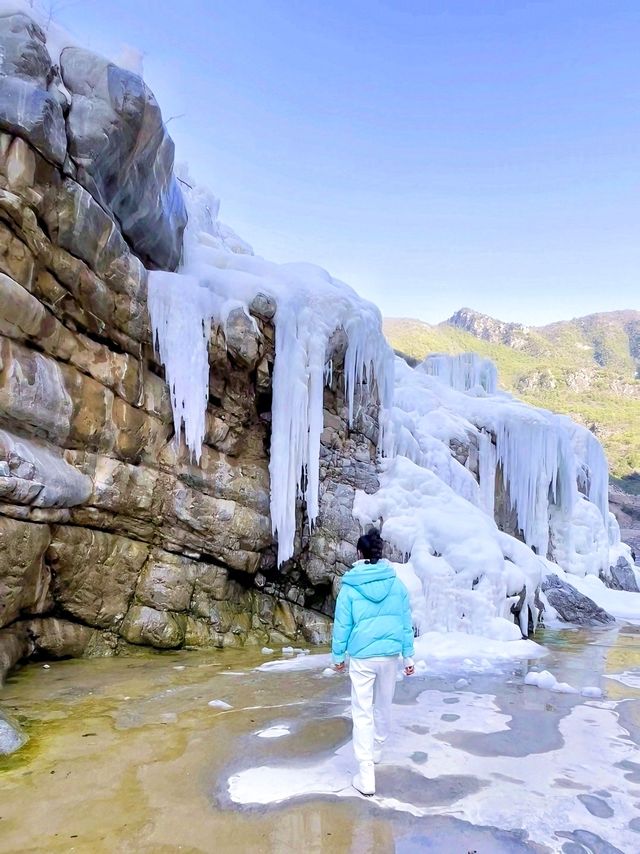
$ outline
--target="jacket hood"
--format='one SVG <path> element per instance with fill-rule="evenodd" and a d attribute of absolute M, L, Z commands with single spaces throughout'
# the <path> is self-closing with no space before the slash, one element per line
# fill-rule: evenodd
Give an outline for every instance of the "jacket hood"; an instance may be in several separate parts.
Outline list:
<path fill-rule="evenodd" d="M 375 602 L 380 602 L 386 598 L 390 591 L 396 576 L 395 571 L 386 559 L 381 559 L 377 564 L 370 564 L 360 560 L 343 576 L 342 583 L 358 590 L 360 594 L 370 601 Z"/>

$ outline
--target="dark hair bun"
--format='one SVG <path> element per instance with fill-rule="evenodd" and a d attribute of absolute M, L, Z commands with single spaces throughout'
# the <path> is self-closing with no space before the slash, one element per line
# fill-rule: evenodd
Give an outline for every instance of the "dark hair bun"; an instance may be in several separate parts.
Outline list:
<path fill-rule="evenodd" d="M 357 548 L 366 560 L 373 564 L 377 563 L 382 557 L 384 544 L 379 531 L 373 527 L 368 533 L 360 537 L 357 544 Z"/>

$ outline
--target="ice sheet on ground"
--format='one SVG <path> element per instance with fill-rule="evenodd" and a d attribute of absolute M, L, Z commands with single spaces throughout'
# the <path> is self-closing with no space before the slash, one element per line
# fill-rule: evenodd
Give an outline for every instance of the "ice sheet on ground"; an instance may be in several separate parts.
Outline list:
<path fill-rule="evenodd" d="M 376 795 L 368 801 L 382 809 L 399 810 L 417 816 L 448 814 L 473 823 L 508 829 L 522 826 L 522 801 L 514 797 L 514 786 L 520 783 L 527 799 L 527 811 L 536 817 L 529 830 L 532 841 L 558 849 L 557 833 L 578 827 L 601 837 L 603 833 L 602 819 L 588 812 L 576 794 L 592 790 L 595 784 L 610 794 L 606 800 L 614 815 L 604 836 L 626 851 L 637 848 L 637 836 L 628 826 L 636 816 L 637 789 L 630 779 L 624 763 L 640 761 L 640 750 L 629 741 L 627 731 L 619 725 L 615 708 L 599 702 L 580 700 L 559 722 L 562 746 L 548 751 L 533 742 L 528 756 L 492 755 L 490 760 L 455 745 L 456 733 L 492 734 L 507 731 L 512 717 L 500 711 L 494 695 L 459 692 L 456 706 L 445 703 L 447 692 L 426 689 L 412 705 L 395 705 L 392 732 L 378 775 L 383 780 L 386 766 L 404 770 L 416 782 L 401 787 L 394 796 Z M 354 767 L 351 744 L 347 742 L 331 757 L 299 767 L 289 761 L 243 769 L 229 777 L 228 791 L 232 801 L 239 804 L 272 804 L 307 795 L 334 795 L 340 797 L 360 797 L 350 785 Z M 425 806 L 416 793 L 422 791 L 421 782 L 445 788 L 447 779 L 459 773 L 471 784 L 451 794 L 450 801 Z M 428 758 L 420 764 L 412 760 L 417 754 Z M 458 718 L 451 721 L 453 710 Z"/>
<path fill-rule="evenodd" d="M 606 678 L 613 680 L 632 688 L 640 689 L 640 670 L 636 670 L 634 671 L 626 671 L 616 674 L 606 674 Z"/>
<path fill-rule="evenodd" d="M 500 665 L 510 661 L 528 660 L 542 657 L 547 654 L 546 649 L 533 641 L 521 639 L 507 642 L 456 632 L 445 633 L 429 632 L 415 640 L 415 653 L 414 658 L 417 669 L 422 670 L 421 664 L 430 670 L 441 668 L 453 672 L 461 671 L 488 672 L 500 671 Z M 329 669 L 332 661 L 330 654 L 312 654 L 266 662 L 256 667 L 258 671 L 281 672 L 310 671 Z M 398 667 L 401 668 L 401 661 L 398 657 Z"/>

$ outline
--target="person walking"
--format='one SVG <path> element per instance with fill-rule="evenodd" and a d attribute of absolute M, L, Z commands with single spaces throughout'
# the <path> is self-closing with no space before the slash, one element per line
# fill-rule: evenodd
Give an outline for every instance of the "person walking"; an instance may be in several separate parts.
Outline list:
<path fill-rule="evenodd" d="M 391 723 L 391 709 L 396 682 L 398 658 L 402 654 L 405 675 L 410 676 L 414 674 L 414 637 L 408 591 L 389 562 L 382 557 L 383 542 L 377 529 L 373 529 L 357 540 L 358 560 L 344 576 L 336 603 L 332 642 L 333 668 L 340 673 L 346 670 L 345 656 L 349 655 L 354 754 L 360 768 L 353 778 L 353 787 L 365 795 L 375 795 L 375 765 L 381 760 L 383 746 L 388 737 Z"/>

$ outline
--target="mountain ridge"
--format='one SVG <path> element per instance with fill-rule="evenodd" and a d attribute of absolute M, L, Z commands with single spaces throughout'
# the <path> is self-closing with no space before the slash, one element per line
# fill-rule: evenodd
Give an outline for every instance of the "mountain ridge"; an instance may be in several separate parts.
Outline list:
<path fill-rule="evenodd" d="M 620 367 L 624 368 L 630 357 L 635 363 L 636 378 L 640 372 L 640 311 L 629 309 L 595 313 L 540 326 L 529 326 L 515 322 L 505 322 L 464 306 L 442 323 L 467 331 L 479 338 L 496 343 L 502 343 L 514 349 L 522 349 L 537 353 L 540 349 L 544 350 L 543 339 L 554 346 L 570 331 L 583 337 L 583 346 L 591 346 L 594 351 L 594 361 L 601 367 L 607 367 L 615 356 L 622 359 Z M 614 338 L 619 339 L 621 335 L 627 335 L 627 341 L 616 339 L 617 349 L 612 352 L 606 345 Z"/>
<path fill-rule="evenodd" d="M 385 318 L 384 324 L 385 333 L 393 347 L 419 360 L 430 352 L 454 353 L 473 350 L 493 359 L 497 365 L 501 387 L 530 403 L 569 415 L 593 430 L 606 448 L 613 476 L 626 478 L 640 471 L 640 320 L 640 311 L 630 309 L 597 313 L 536 327 L 513 322 L 505 322 L 464 306 L 442 323 L 428 324 L 411 318 Z"/>

